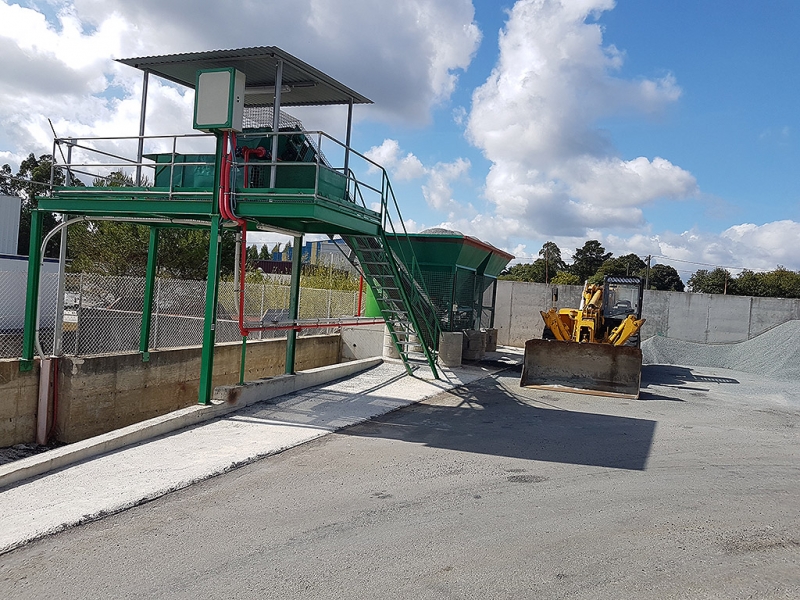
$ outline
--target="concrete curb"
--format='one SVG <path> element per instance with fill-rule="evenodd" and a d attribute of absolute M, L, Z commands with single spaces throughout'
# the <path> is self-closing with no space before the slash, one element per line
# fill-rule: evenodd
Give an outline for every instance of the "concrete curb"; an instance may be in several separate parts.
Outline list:
<path fill-rule="evenodd" d="M 0 490 L 21 481 L 39 476 L 84 460 L 226 415 L 253 404 L 270 400 L 296 391 L 323 384 L 360 372 L 381 364 L 382 358 L 375 357 L 301 371 L 294 375 L 282 375 L 234 386 L 219 386 L 214 390 L 213 404 L 192 406 L 117 430 L 0 466 Z"/>

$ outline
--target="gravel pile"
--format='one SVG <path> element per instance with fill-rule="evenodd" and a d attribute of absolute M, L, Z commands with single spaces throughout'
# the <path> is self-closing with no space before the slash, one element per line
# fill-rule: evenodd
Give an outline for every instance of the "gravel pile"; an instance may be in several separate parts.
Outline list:
<path fill-rule="evenodd" d="M 658 336 L 649 338 L 642 343 L 643 360 L 644 364 L 661 364 L 689 366 L 715 367 L 753 373 L 778 379 L 800 381 L 800 320 L 793 320 L 780 325 L 767 332 L 752 339 L 740 343 L 730 344 L 711 345 L 681 341 Z"/>

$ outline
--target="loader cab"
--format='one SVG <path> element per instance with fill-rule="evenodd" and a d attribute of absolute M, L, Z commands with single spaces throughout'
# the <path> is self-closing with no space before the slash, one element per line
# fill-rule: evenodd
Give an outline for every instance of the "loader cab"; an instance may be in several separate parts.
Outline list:
<path fill-rule="evenodd" d="M 615 277 L 607 276 L 604 281 L 603 306 L 603 316 L 607 319 L 625 319 L 629 314 L 641 319 L 642 308 L 643 286 L 642 278 L 637 277 Z"/>
<path fill-rule="evenodd" d="M 623 322 L 630 314 L 636 319 L 640 319 L 642 314 L 643 280 L 637 277 L 606 276 L 604 280 L 603 307 L 603 316 L 606 335 Z M 639 348 L 641 341 L 638 332 L 626 341 L 624 345 Z"/>

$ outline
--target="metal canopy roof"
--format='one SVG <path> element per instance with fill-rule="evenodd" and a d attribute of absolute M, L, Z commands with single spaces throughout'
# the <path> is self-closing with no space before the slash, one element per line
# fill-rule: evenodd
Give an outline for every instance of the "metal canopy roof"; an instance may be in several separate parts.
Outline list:
<path fill-rule="evenodd" d="M 347 104 L 352 100 L 354 104 L 371 104 L 372 101 L 310 65 L 274 46 L 264 46 L 239 49 L 210 51 L 123 59 L 117 59 L 117 62 L 143 70 L 168 80 L 195 89 L 197 70 L 233 67 L 244 73 L 246 78 L 246 91 L 245 105 L 272 105 L 278 60 L 283 60 L 281 106 L 307 106 Z M 250 88 L 263 88 L 257 92 L 247 91 Z M 270 86 L 273 90 L 263 90 Z"/>

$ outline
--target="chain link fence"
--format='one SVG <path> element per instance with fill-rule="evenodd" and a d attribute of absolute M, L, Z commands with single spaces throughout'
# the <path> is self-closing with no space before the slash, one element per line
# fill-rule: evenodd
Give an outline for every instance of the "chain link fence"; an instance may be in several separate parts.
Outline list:
<path fill-rule="evenodd" d="M 64 354 L 82 356 L 138 350 L 144 302 L 145 278 L 113 277 L 91 274 L 67 274 L 65 284 L 62 347 Z M 155 349 L 202 345 L 206 282 L 158 278 L 155 283 L 149 347 Z M 22 350 L 22 335 L 25 309 L 27 276 L 25 271 L 0 271 L 0 357 L 20 357 Z M 280 327 L 289 321 L 289 287 L 273 281 L 245 285 L 244 314 L 245 325 L 251 327 Z M 359 292 L 301 288 L 299 300 L 299 317 L 301 321 L 349 318 L 357 314 Z M 216 343 L 240 341 L 242 337 L 238 325 L 238 291 L 232 282 L 220 282 L 217 309 Z M 53 350 L 57 300 L 57 274 L 42 273 L 40 288 L 40 342 L 44 353 L 49 354 Z M 252 332 L 248 339 L 286 337 L 286 328 Z M 313 335 L 337 330 L 335 324 L 330 327 L 300 330 L 297 335 Z"/>

